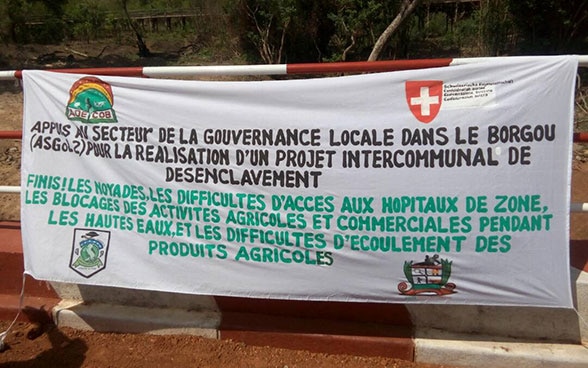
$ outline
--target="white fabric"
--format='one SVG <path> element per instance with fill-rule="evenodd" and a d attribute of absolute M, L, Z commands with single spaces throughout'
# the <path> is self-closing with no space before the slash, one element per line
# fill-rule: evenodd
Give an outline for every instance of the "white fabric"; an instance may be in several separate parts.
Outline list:
<path fill-rule="evenodd" d="M 308 300 L 549 306 L 572 307 L 568 249 L 573 88 L 578 59 L 572 56 L 513 58 L 444 68 L 307 80 L 244 82 L 211 82 L 102 77 L 76 82 L 86 76 L 36 71 L 23 71 L 25 99 L 22 176 L 22 221 L 26 271 L 37 279 L 200 294 Z M 285 143 L 293 131 L 300 140 Z"/>

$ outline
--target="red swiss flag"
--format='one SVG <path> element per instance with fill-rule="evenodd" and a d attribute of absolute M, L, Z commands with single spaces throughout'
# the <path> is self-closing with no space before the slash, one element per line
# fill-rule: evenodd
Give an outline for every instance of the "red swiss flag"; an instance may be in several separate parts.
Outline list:
<path fill-rule="evenodd" d="M 426 123 L 430 123 L 437 115 L 440 109 L 442 103 L 443 85 L 443 81 L 431 80 L 426 81 L 406 81 L 405 83 L 406 99 L 409 107 L 414 116 L 421 122 Z"/>

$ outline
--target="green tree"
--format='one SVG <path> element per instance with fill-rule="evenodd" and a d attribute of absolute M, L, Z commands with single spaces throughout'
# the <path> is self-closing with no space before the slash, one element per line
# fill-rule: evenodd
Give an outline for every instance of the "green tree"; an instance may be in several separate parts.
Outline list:
<path fill-rule="evenodd" d="M 2 14 L 6 15 L 1 20 L 3 32 L 8 35 L 8 39 L 15 43 L 22 43 L 33 42 L 46 43 L 59 42 L 63 39 L 64 33 L 63 7 L 67 0 L 7 0 L 2 7 Z"/>
<path fill-rule="evenodd" d="M 66 11 L 66 16 L 70 25 L 70 30 L 74 37 L 86 40 L 87 42 L 103 35 L 105 31 L 106 8 L 98 4 L 95 1 L 87 0 L 85 1 L 75 2 L 68 7 Z"/>
<path fill-rule="evenodd" d="M 335 31 L 331 38 L 330 46 L 333 48 L 332 53 L 332 59 L 344 61 L 351 59 L 356 59 L 355 55 L 360 55 L 364 54 L 366 49 L 372 47 L 375 41 L 374 35 L 381 20 L 382 15 L 386 13 L 386 7 L 382 1 L 372 0 L 343 0 L 338 2 L 336 9 L 328 15 L 329 19 L 335 24 Z"/>
<path fill-rule="evenodd" d="M 519 34 L 521 51 L 525 53 L 551 53 L 574 52 L 586 52 L 588 48 L 588 0 L 509 0 L 509 7 Z"/>
<path fill-rule="evenodd" d="M 300 62 L 320 61 L 327 52 L 328 43 L 333 30 L 332 23 L 326 16 L 332 9 L 333 0 L 321 0 L 317 1 L 303 0 L 235 0 L 227 5 L 234 31 L 240 38 L 242 47 L 253 61 L 261 60 L 265 63 Z"/>
<path fill-rule="evenodd" d="M 283 59 L 283 55 L 286 38 L 288 31 L 296 10 L 294 0 L 265 0 L 251 1 L 243 0 L 239 5 L 243 13 L 249 18 L 249 22 L 253 27 L 247 33 L 247 38 L 255 47 L 259 53 L 261 59 L 268 64 L 280 63 Z"/>
<path fill-rule="evenodd" d="M 497 56 L 505 53 L 510 45 L 509 39 L 513 34 L 513 28 L 512 17 L 510 12 L 508 0 L 483 0 L 480 4 L 480 9 L 477 15 L 479 16 L 479 31 L 481 50 L 483 55 L 490 56 Z"/>
<path fill-rule="evenodd" d="M 32 6 L 39 5 L 39 8 L 45 10 L 40 10 L 44 16 L 43 22 L 41 27 L 36 28 L 37 31 L 34 35 L 35 41 L 45 43 L 58 43 L 62 41 L 65 35 L 64 7 L 68 0 L 31 0 Z"/>
<path fill-rule="evenodd" d="M 30 13 L 30 4 L 24 0 L 8 0 L 4 5 L 3 12 L 6 14 L 4 27 L 12 42 L 16 43 L 20 43 L 28 41 L 26 31 L 26 15 Z"/>
<path fill-rule="evenodd" d="M 407 50 L 410 37 L 408 30 L 410 24 L 406 21 L 419 3 L 419 0 L 390 0 L 386 1 L 372 0 L 344 0 L 337 1 L 333 11 L 329 15 L 335 26 L 335 30 L 331 38 L 332 60 L 357 60 L 366 59 L 375 60 L 382 54 L 386 52 L 396 54 L 397 49 L 401 47 L 403 52 Z"/>

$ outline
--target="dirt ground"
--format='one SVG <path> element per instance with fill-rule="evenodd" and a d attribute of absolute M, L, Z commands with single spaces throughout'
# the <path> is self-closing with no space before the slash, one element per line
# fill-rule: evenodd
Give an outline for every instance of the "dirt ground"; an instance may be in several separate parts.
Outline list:
<path fill-rule="evenodd" d="M 362 357 L 342 355 L 330 355 L 266 347 L 249 346 L 241 343 L 186 336 L 166 336 L 95 333 L 48 326 L 41 327 L 18 322 L 6 338 L 7 349 L 0 354 L 0 367 L 155 367 L 162 368 L 187 366 L 194 367 L 277 367 L 282 368 L 303 367 L 352 368 L 365 367 L 432 368 L 433 366 L 379 357 Z M 78 64 L 70 65 L 77 58 L 60 49 L 40 51 L 26 48 L 22 50 L 4 51 L 4 57 L 10 56 L 23 62 L 19 65 L 3 65 L 0 59 L 0 69 L 7 70 L 33 66 L 42 67 L 91 66 Z M 0 131 L 20 130 L 22 122 L 22 89 L 14 82 L 0 82 Z M 20 158 L 21 146 L 19 140 L 0 140 L 0 185 L 16 186 L 20 184 Z M 574 147 L 572 202 L 588 202 L 588 146 L 580 144 Z M 0 194 L 0 220 L 18 220 L 20 216 L 20 198 L 18 194 Z M 573 214 L 571 229 L 572 239 L 588 239 L 588 228 L 585 214 Z M 588 110 L 588 104 L 580 99 L 578 108 L 577 129 L 588 131 Z M 10 322 L 0 320 L 0 332 L 6 329 Z M 109 60 L 117 60 L 129 66 L 129 61 L 111 56 Z M 101 48 L 93 46 L 94 51 Z M 92 57 L 85 60 L 93 62 Z"/>
<path fill-rule="evenodd" d="M 11 186 L 15 186 L 20 185 L 20 156 L 21 144 L 19 140 L 3 139 L 0 142 L 0 185 Z M 22 126 L 22 95 L 19 90 L 19 93 L 6 92 L 0 93 L 0 130 L 7 131 L 20 130 Z M 5 220 L 19 220 L 20 216 L 20 196 L 17 194 L 0 194 L 0 219 Z"/>
<path fill-rule="evenodd" d="M 266 347 L 249 346 L 242 343 L 225 340 L 216 340 L 190 336 L 169 336 L 96 333 L 65 328 L 57 328 L 48 326 L 46 331 L 34 339 L 27 338 L 27 334 L 38 335 L 32 325 L 21 323 L 16 325 L 6 339 L 8 349 L 0 354 L 0 367 L 12 368 L 40 367 L 81 368 L 85 367 L 118 368 L 126 367 L 157 368 L 187 367 L 212 368 L 220 367 L 229 368 L 267 368 L 271 367 L 282 368 L 364 368 L 368 367 L 409 368 L 451 368 L 448 366 L 441 366 L 421 364 L 381 357 L 360 357 L 348 355 L 332 355 Z M 0 330 L 4 331 L 8 323 L 0 321 Z"/>

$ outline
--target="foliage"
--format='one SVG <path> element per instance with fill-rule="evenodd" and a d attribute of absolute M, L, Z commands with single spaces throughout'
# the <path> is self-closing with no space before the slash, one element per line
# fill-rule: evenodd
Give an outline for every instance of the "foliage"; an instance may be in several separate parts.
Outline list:
<path fill-rule="evenodd" d="M 344 0 L 338 2 L 333 12 L 328 15 L 335 25 L 335 30 L 331 36 L 330 49 L 331 56 L 329 60 L 335 61 L 344 60 L 365 60 L 374 51 L 374 45 L 379 37 L 390 25 L 392 20 L 396 18 L 403 4 L 407 6 L 407 3 L 399 0 L 387 1 L 365 0 Z M 386 58 L 404 58 L 408 56 L 410 47 L 416 41 L 421 39 L 424 35 L 418 15 L 409 18 L 400 25 L 387 41 L 383 44 L 382 53 Z"/>
<path fill-rule="evenodd" d="M 68 25 L 73 38 L 89 41 L 101 37 L 106 31 L 105 25 L 108 24 L 106 21 L 107 8 L 91 0 L 84 1 L 76 2 L 68 7 L 67 12 Z"/>
<path fill-rule="evenodd" d="M 476 10 L 471 15 L 471 16 L 461 20 L 455 24 L 454 29 L 447 33 L 444 37 L 447 43 L 460 50 L 469 47 L 469 49 L 474 51 L 475 55 L 485 55 L 482 51 L 482 47 L 480 44 L 479 30 L 480 26 L 480 11 Z M 470 51 L 467 54 L 473 53 Z"/>
<path fill-rule="evenodd" d="M 20 36 L 21 30 L 24 26 L 26 19 L 25 15 L 30 13 L 28 8 L 29 4 L 22 0 L 8 0 L 0 4 L 0 8 L 3 16 L 0 16 L 0 24 L 2 31 L 2 39 L 6 41 L 18 42 L 23 41 Z"/>
<path fill-rule="evenodd" d="M 290 62 L 312 62 L 321 61 L 324 57 L 328 57 L 331 52 L 328 45 L 334 28 L 332 22 L 328 19 L 327 15 L 339 1 L 329 0 L 314 1 L 310 0 L 298 0 L 296 3 L 296 10 L 297 18 L 293 19 L 291 26 L 292 31 L 289 35 L 288 42 L 285 47 L 287 55 L 285 61 Z"/>
<path fill-rule="evenodd" d="M 497 56 L 505 53 L 509 44 L 508 39 L 509 35 L 511 35 L 513 30 L 511 16 L 509 10 L 508 0 L 483 0 L 480 6 L 479 17 L 480 31 L 479 31 L 481 43 L 483 48 L 483 54 L 491 56 Z"/>
<path fill-rule="evenodd" d="M 375 43 L 368 58 L 368 61 L 374 61 L 380 58 L 380 56 L 393 36 L 398 33 L 406 19 L 411 15 L 421 2 L 420 0 L 402 0 L 392 20 L 378 38 Z M 406 35 L 406 31 L 400 34 Z"/>
<path fill-rule="evenodd" d="M 58 0 L 54 1 L 46 0 L 41 1 L 29 0 L 7 0 L 2 10 L 5 16 L 5 20 L 2 25 L 2 29 L 5 36 L 2 38 L 7 38 L 16 43 L 27 43 L 33 41 L 44 43 L 58 42 L 62 40 L 63 36 L 62 6 L 65 0 Z"/>
<path fill-rule="evenodd" d="M 335 0 L 322 0 L 318 1 L 302 0 L 235 0 L 227 3 L 227 12 L 234 27 L 234 32 L 238 35 L 242 46 L 251 61 L 256 62 L 260 60 L 267 63 L 296 62 L 306 62 L 320 60 L 327 48 L 332 26 L 326 15 L 334 4 Z"/>
<path fill-rule="evenodd" d="M 254 25 L 255 29 L 248 32 L 247 36 L 258 50 L 263 61 L 269 64 L 281 62 L 285 39 L 291 22 L 295 12 L 294 1 L 290 0 L 281 1 L 279 0 L 264 0 L 260 1 L 243 1 L 242 6 L 244 11 L 251 19 Z"/>
<path fill-rule="evenodd" d="M 375 42 L 377 37 L 384 29 L 381 22 L 383 18 L 389 16 L 384 2 L 373 0 L 341 0 L 335 10 L 327 16 L 335 24 L 335 31 L 332 36 L 329 46 L 333 49 L 332 54 L 330 59 L 343 61 L 351 59 L 362 59 L 367 57 L 367 54 Z"/>
<path fill-rule="evenodd" d="M 65 39 L 89 41 L 109 37 L 118 43 L 131 38 L 162 42 L 167 36 L 192 52 L 204 55 L 247 56 L 249 62 L 282 63 L 352 60 L 366 60 L 376 41 L 398 13 L 402 0 L 124 0 L 1 0 L 0 5 L 0 41 L 19 44 L 36 43 L 59 43 Z M 457 56 L 484 56 L 510 54 L 565 53 L 585 53 L 588 48 L 588 0 L 483 0 L 473 3 L 444 3 L 423 1 L 385 43 L 381 58 Z M 162 20 L 139 20 L 138 14 L 161 14 L 182 13 L 187 17 Z M 125 16 L 123 3 L 131 16 Z"/>
<path fill-rule="evenodd" d="M 307 62 L 345 60 L 359 60 L 366 59 L 373 47 L 374 43 L 396 14 L 400 2 L 396 0 L 322 0 L 318 1 L 300 0 L 235 0 L 229 6 L 232 23 L 236 25 L 244 49 L 248 52 L 252 62 L 278 63 L 283 62 Z M 385 49 L 389 56 L 395 54 L 399 51 L 405 52 L 409 44 L 410 21 L 402 28 Z"/>
<path fill-rule="evenodd" d="M 514 17 L 517 28 L 521 38 L 521 53 L 543 53 L 586 52 L 588 48 L 588 0 L 510 0 L 509 3 L 511 12 Z"/>

